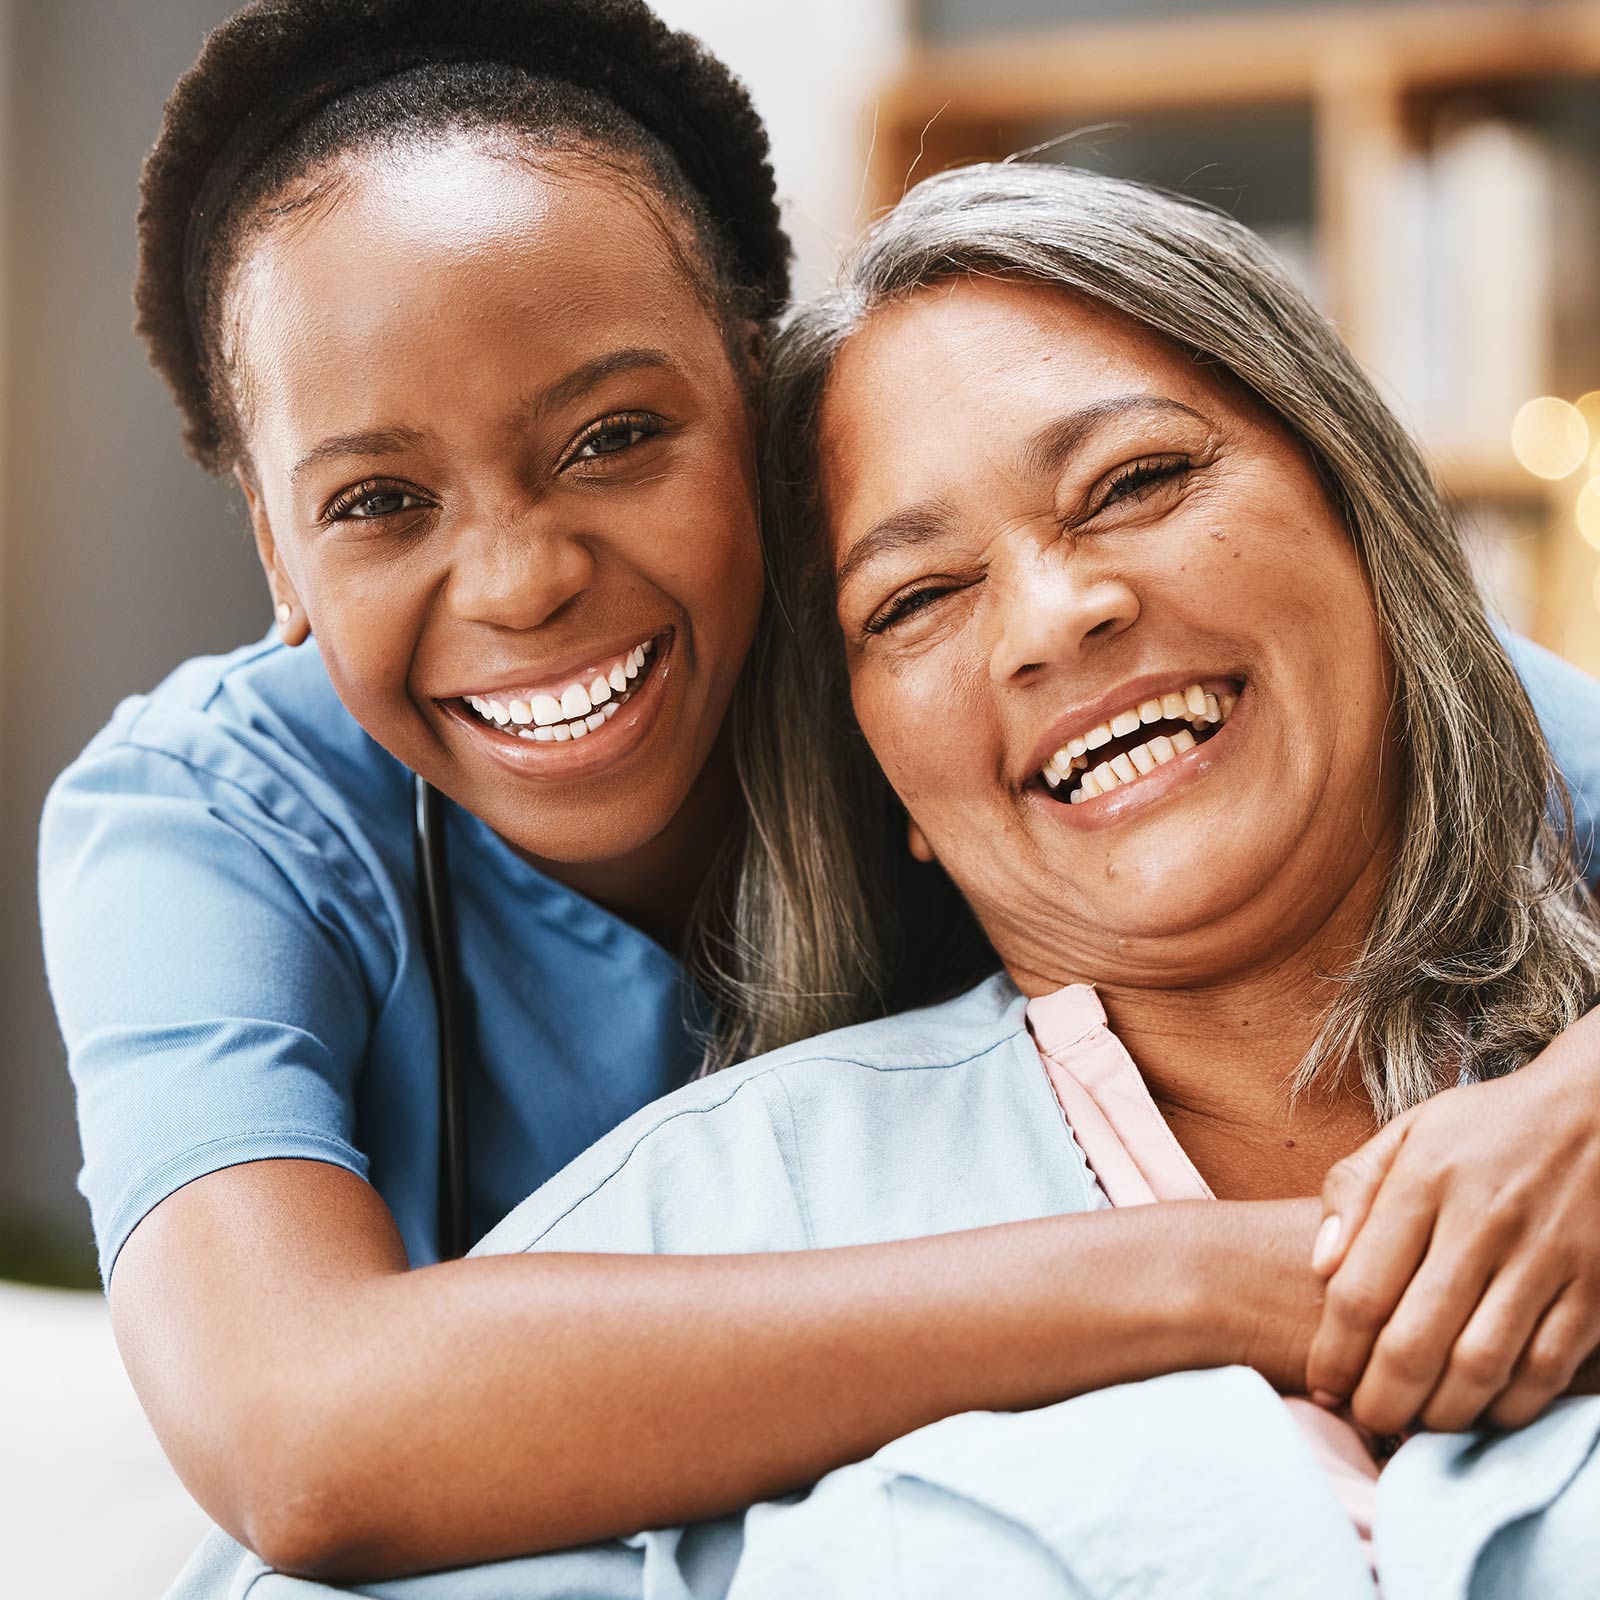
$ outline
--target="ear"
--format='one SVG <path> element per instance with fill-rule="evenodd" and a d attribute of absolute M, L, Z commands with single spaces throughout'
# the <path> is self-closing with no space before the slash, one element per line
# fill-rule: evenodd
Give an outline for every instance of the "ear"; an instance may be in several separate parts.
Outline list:
<path fill-rule="evenodd" d="M 925 835 L 915 820 L 908 818 L 908 843 L 910 852 L 914 859 L 925 864 L 935 862 L 934 852 Z"/>
<path fill-rule="evenodd" d="M 233 470 L 234 478 L 244 497 L 259 558 L 271 592 L 279 631 L 285 643 L 291 646 L 302 644 L 310 635 L 310 624 L 293 584 L 283 564 L 272 533 L 263 498 L 242 467 L 237 463 Z"/>

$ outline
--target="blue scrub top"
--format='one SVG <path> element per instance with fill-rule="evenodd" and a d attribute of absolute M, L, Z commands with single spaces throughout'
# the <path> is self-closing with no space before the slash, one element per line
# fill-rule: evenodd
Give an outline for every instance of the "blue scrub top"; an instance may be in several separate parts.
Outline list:
<path fill-rule="evenodd" d="M 412 775 L 362 731 L 338 702 L 313 643 L 292 651 L 271 640 L 221 658 L 191 660 L 151 694 L 129 699 L 51 790 L 41 829 L 41 892 L 47 968 L 74 1079 L 84 1157 L 80 1186 L 89 1200 L 105 1281 L 128 1234 L 157 1203 L 194 1178 L 244 1161 L 288 1156 L 333 1162 L 370 1180 L 396 1217 L 412 1264 L 436 1260 L 439 1072 L 436 1012 L 420 933 L 411 829 Z M 642 933 L 533 869 L 475 817 L 445 806 L 466 1049 L 474 1238 L 576 1155 L 648 1101 L 683 1083 L 700 1060 L 689 1022 L 694 998 L 678 962 Z"/>
<path fill-rule="evenodd" d="M 288 1156 L 335 1162 L 369 1179 L 395 1215 L 413 1265 L 436 1259 L 438 1057 L 435 1007 L 420 936 L 411 833 L 412 777 L 365 734 L 337 701 L 313 643 L 292 651 L 272 640 L 225 657 L 190 661 L 150 695 L 129 699 L 51 790 L 41 832 L 41 890 L 47 967 L 77 1090 L 87 1196 L 107 1282 L 121 1243 L 149 1210 L 189 1180 L 243 1161 Z M 695 999 L 676 960 L 637 930 L 534 870 L 474 817 L 446 806 L 467 1054 L 474 1236 L 482 1233 L 584 1149 L 642 1106 L 685 1081 L 700 1058 L 689 1021 Z M 1507 639 L 1574 796 L 1577 842 L 1593 876 L 1600 801 L 1600 685 L 1545 651 Z"/>

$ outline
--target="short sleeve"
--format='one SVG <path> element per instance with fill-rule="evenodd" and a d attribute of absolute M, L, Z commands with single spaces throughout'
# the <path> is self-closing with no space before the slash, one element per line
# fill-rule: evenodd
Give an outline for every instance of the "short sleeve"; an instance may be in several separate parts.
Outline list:
<path fill-rule="evenodd" d="M 44 810 L 39 881 L 47 971 L 76 1090 L 84 1162 L 79 1185 L 88 1197 L 105 1281 L 128 1234 L 159 1201 L 197 1177 L 243 1161 L 301 1156 L 334 1163 L 365 1177 L 367 1162 L 353 1142 L 354 1084 L 370 1034 L 379 932 L 332 841 L 271 804 L 273 783 L 255 790 L 236 773 L 224 777 L 179 754 L 124 741 L 93 745 L 55 786 Z"/>

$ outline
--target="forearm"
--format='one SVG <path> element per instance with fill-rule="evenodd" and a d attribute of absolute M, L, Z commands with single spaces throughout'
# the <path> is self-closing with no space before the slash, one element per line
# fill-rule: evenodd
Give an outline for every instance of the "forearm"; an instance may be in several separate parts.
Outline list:
<path fill-rule="evenodd" d="M 361 1282 L 326 1303 L 283 1352 L 274 1423 L 283 1526 L 269 1506 L 245 1532 L 273 1560 L 333 1578 L 371 1577 L 509 1556 L 714 1515 L 798 1487 L 916 1427 L 961 1410 L 1022 1408 L 1173 1370 L 1256 1359 L 1292 1345 L 1286 1321 L 1257 1310 L 1261 1263 L 1238 1230 L 1247 1207 L 1173 1205 L 1033 1222 L 887 1246 L 731 1257 L 520 1256 L 471 1260 Z"/>

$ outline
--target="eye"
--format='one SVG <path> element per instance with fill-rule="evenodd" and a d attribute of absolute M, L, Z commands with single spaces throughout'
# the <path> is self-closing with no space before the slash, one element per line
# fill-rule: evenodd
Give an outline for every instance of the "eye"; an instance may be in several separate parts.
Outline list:
<path fill-rule="evenodd" d="M 561 465 L 577 462 L 592 462 L 623 453 L 660 432 L 663 425 L 662 419 L 652 414 L 640 412 L 615 415 L 602 419 L 583 432 Z"/>
<path fill-rule="evenodd" d="M 1090 515 L 1094 515 L 1118 504 L 1139 502 L 1163 485 L 1175 485 L 1191 468 L 1189 457 L 1158 457 L 1135 461 L 1117 469 Z"/>
<path fill-rule="evenodd" d="M 953 591 L 954 585 L 936 582 L 903 592 L 886 603 L 862 626 L 866 634 L 880 634 L 926 609 L 935 602 Z"/>
<path fill-rule="evenodd" d="M 373 521 L 422 508 L 429 503 L 417 492 L 404 486 L 368 480 L 342 492 L 329 503 L 320 520 L 326 523 L 341 521 Z"/>

